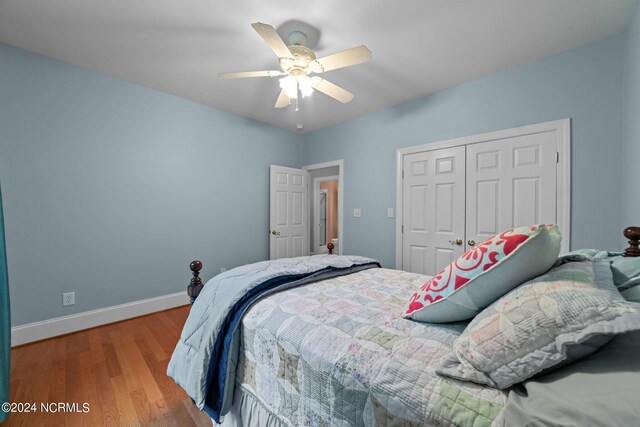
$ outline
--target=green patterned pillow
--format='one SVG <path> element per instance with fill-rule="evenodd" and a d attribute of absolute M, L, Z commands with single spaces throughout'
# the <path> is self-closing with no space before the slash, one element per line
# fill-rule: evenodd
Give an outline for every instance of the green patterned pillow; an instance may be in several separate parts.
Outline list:
<path fill-rule="evenodd" d="M 501 389 L 507 388 L 537 374 L 550 371 L 592 353 L 611 339 L 614 335 L 633 330 L 640 330 L 640 304 L 625 301 L 613 284 L 611 271 L 607 261 L 589 261 L 585 260 L 557 265 L 545 274 L 524 284 L 498 300 L 474 318 L 454 344 L 454 355 L 449 356 L 437 371 L 439 374 L 462 380 L 484 384 Z"/>

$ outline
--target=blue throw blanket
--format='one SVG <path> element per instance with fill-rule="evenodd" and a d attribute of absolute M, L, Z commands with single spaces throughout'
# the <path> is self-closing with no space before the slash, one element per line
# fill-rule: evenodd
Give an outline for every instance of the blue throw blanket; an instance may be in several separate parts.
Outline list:
<path fill-rule="evenodd" d="M 380 266 L 378 262 L 369 258 L 354 256 L 321 255 L 261 262 L 247 265 L 230 270 L 213 278 L 206 284 L 192 308 L 169 364 L 167 374 L 182 386 L 198 407 L 206 411 L 216 422 L 220 423 L 220 417 L 228 412 L 232 402 L 235 372 L 239 355 L 240 320 L 248 308 L 258 299 L 284 289 Z"/>

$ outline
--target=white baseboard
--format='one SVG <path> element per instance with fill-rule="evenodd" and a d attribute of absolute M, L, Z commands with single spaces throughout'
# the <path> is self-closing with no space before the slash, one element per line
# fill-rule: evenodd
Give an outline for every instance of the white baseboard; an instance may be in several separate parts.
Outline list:
<path fill-rule="evenodd" d="M 80 313 L 22 325 L 11 328 L 11 343 L 12 347 L 48 338 L 127 319 L 152 313 L 188 304 L 190 300 L 184 291 L 178 293 L 147 299 Z"/>

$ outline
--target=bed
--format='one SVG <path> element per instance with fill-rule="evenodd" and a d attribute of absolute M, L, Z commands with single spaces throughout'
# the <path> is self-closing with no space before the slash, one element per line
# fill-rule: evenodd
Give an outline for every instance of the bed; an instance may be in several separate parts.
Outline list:
<path fill-rule="evenodd" d="M 624 399 L 611 399 L 616 392 L 632 399 L 640 394 L 640 362 L 630 355 L 640 350 L 640 335 L 633 333 L 622 334 L 593 355 L 568 366 L 505 389 L 500 389 L 441 375 L 436 371 L 451 354 L 454 343 L 467 327 L 470 321 L 437 324 L 413 322 L 400 316 L 413 292 L 430 278 L 419 274 L 383 268 L 374 260 L 362 257 L 326 255 L 251 264 L 220 274 L 203 286 L 198 274 L 203 264 L 195 262 L 190 265 L 194 274 L 189 293 L 195 301 L 167 373 L 189 394 L 196 405 L 211 416 L 214 424 L 229 426 L 424 426 L 583 425 L 628 425 L 630 419 L 640 422 L 640 413 Z M 640 230 L 633 229 L 627 255 L 635 255 Z M 595 395 L 602 407 L 587 404 Z M 600 389 L 600 394 L 574 391 Z"/>

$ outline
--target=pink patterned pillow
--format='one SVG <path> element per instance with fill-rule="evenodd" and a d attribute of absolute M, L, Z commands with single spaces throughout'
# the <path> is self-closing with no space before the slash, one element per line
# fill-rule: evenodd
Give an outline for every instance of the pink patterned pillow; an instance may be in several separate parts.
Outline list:
<path fill-rule="evenodd" d="M 547 271 L 554 263 L 559 253 L 561 237 L 556 225 L 539 225 L 528 227 L 520 227 L 503 232 L 481 243 L 467 252 L 428 281 L 411 298 L 403 317 L 425 322 L 440 323 L 465 320 L 473 317 L 501 296 L 523 283 Z"/>

